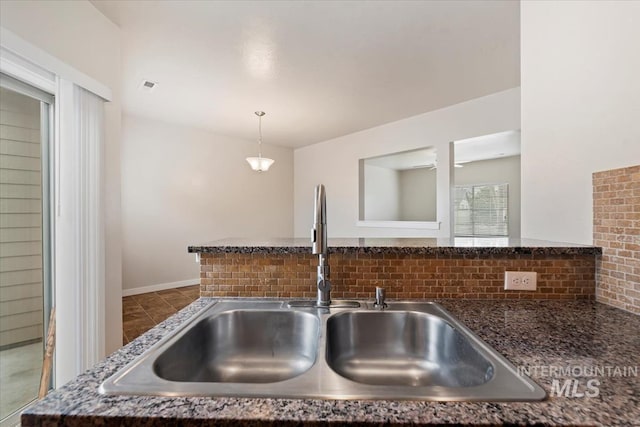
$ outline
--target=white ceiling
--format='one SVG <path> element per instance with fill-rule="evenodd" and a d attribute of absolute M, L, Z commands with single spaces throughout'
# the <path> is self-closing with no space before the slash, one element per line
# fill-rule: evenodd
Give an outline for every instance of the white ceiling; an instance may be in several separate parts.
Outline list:
<path fill-rule="evenodd" d="M 521 154 L 521 135 L 520 130 L 513 130 L 456 141 L 454 145 L 454 155 L 456 163 L 464 163 L 473 161 L 494 159 L 504 157 L 516 156 Z"/>
<path fill-rule="evenodd" d="M 299 147 L 433 110 L 519 85 L 519 1 L 149 1 L 91 0 L 95 6 L 122 29 L 123 108 L 126 113 L 202 128 L 222 134 L 255 141 L 257 132 L 256 109 L 267 113 L 263 120 L 264 143 Z M 140 90 L 139 85 L 144 78 L 160 83 L 152 93 Z"/>
<path fill-rule="evenodd" d="M 429 166 L 435 166 L 437 157 L 437 150 L 433 146 L 420 149 L 407 151 L 365 159 L 365 164 L 396 170 L 404 170 Z"/>
<path fill-rule="evenodd" d="M 461 140 L 454 142 L 454 155 L 455 163 L 459 165 L 480 160 L 487 160 L 520 155 L 521 151 L 520 130 L 513 130 Z M 437 165 L 437 150 L 433 146 L 420 149 L 401 152 L 365 159 L 365 164 L 396 170 L 403 170 L 426 167 L 432 167 Z"/>

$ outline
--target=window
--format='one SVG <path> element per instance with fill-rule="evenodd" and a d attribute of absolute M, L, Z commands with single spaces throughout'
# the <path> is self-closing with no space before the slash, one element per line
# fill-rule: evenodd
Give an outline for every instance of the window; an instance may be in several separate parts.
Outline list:
<path fill-rule="evenodd" d="M 455 236 L 508 236 L 508 184 L 474 185 L 455 186 L 455 204 L 454 208 L 455 220 Z"/>
<path fill-rule="evenodd" d="M 0 322 L 0 359 L 2 363 L 2 375 L 0 379 L 0 425 L 15 425 L 21 409 L 37 397 L 44 350 L 44 332 L 47 328 L 51 303 L 50 233 L 49 200 L 49 157 L 51 107 L 54 101 L 52 96 L 4 74 L 0 74 Z"/>

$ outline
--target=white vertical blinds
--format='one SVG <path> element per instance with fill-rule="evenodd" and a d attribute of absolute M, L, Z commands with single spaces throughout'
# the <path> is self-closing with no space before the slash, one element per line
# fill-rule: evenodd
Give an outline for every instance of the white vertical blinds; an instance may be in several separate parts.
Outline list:
<path fill-rule="evenodd" d="M 455 187 L 455 197 L 454 204 L 455 224 L 454 228 L 455 236 L 508 236 L 508 184 L 463 185 Z"/>
<path fill-rule="evenodd" d="M 103 173 L 104 115 L 103 99 L 63 79 L 59 79 L 58 100 L 58 110 L 59 118 L 57 155 L 57 200 L 55 218 L 55 229 L 56 337 L 56 387 L 62 385 L 93 365 L 104 356 L 105 300 L 104 264 Z"/>
<path fill-rule="evenodd" d="M 80 349 L 81 361 L 80 372 L 90 367 L 104 356 L 104 320 L 105 316 L 104 303 L 105 298 L 104 267 L 104 235 L 103 202 L 104 198 L 103 185 L 104 117 L 104 103 L 102 98 L 74 84 L 74 156 L 77 163 L 69 166 L 77 169 L 77 198 L 72 215 L 77 218 L 76 227 L 78 261 L 85 261 L 77 267 L 79 272 L 76 296 L 81 320 L 78 324 L 77 342 Z"/>

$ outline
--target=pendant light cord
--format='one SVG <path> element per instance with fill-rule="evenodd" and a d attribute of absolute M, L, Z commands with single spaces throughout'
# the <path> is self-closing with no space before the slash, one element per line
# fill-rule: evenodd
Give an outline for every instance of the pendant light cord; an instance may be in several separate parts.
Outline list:
<path fill-rule="evenodd" d="M 258 115 L 259 119 L 259 137 L 258 141 L 259 149 L 259 156 L 257 157 L 261 158 L 261 148 L 262 140 L 261 123 L 262 115 Z"/>

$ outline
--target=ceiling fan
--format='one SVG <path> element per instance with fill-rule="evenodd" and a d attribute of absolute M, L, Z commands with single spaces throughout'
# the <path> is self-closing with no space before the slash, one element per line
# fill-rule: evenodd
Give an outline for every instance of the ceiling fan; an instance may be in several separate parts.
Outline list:
<path fill-rule="evenodd" d="M 429 167 L 429 170 L 432 170 L 437 169 L 437 161 L 435 161 L 431 164 L 428 164 L 424 165 L 414 166 L 414 168 L 420 168 Z M 468 161 L 459 161 L 454 163 L 454 167 L 456 168 L 460 168 L 464 167 L 463 164 L 470 162 Z"/>

